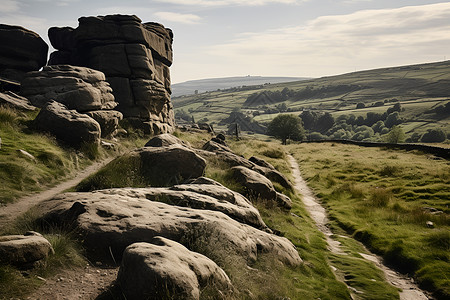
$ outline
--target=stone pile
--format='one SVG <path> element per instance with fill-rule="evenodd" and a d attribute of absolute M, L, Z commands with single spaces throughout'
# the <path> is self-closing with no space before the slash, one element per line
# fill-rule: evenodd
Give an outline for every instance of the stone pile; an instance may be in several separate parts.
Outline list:
<path fill-rule="evenodd" d="M 47 60 L 48 46 L 38 34 L 34 32 L 19 26 L 15 26 L 0 24 L 0 76 L 12 80 L 21 81 L 26 72 L 38 70 L 46 64 Z"/>
<path fill-rule="evenodd" d="M 60 28 L 53 27 L 49 29 L 49 38 L 54 48 L 59 50 L 51 54 L 49 65 L 62 64 L 67 64 L 92 68 L 103 72 L 111 86 L 116 100 L 119 104 L 118 109 L 133 125 L 142 127 L 145 132 L 153 134 L 172 132 L 174 127 L 174 115 L 172 105 L 170 101 L 170 73 L 169 68 L 172 63 L 172 31 L 157 23 L 143 23 L 137 16 L 123 15 L 110 15 L 94 17 L 79 17 L 79 25 L 76 29 L 68 27 Z"/>

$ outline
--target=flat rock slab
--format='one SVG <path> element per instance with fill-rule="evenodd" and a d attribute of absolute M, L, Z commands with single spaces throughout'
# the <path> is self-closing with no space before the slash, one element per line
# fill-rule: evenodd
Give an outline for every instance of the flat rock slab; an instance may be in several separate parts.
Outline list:
<path fill-rule="evenodd" d="M 250 262 L 255 261 L 260 253 L 266 253 L 273 255 L 273 259 L 289 265 L 298 266 L 302 261 L 293 244 L 287 239 L 273 235 L 236 221 L 221 212 L 195 209 L 171 205 L 164 203 L 151 201 L 141 197 L 138 190 L 135 195 L 123 195 L 107 192 L 98 191 L 83 193 L 68 193 L 60 195 L 41 204 L 39 209 L 46 212 L 42 220 L 45 224 L 69 224 L 82 235 L 89 256 L 105 260 L 109 259 L 112 253 L 116 259 L 120 258 L 126 247 L 135 242 L 151 242 L 154 236 L 161 236 L 181 243 L 188 247 L 197 241 L 202 239 L 203 254 L 211 253 L 218 250 L 231 255 L 239 256 Z"/>
<path fill-rule="evenodd" d="M 230 280 L 224 271 L 214 262 L 205 256 L 189 250 L 180 244 L 162 237 L 154 237 L 150 243 L 136 243 L 127 247 L 124 253 L 118 276 L 118 281 L 127 299 L 200 299 L 200 289 L 212 284 L 219 295 L 224 295 L 230 292 L 232 288 Z"/>
<path fill-rule="evenodd" d="M 0 236 L 0 262 L 26 268 L 32 267 L 37 262 L 48 257 L 47 256 L 54 252 L 50 242 L 38 233 L 29 231 L 24 235 L 18 235 Z"/>

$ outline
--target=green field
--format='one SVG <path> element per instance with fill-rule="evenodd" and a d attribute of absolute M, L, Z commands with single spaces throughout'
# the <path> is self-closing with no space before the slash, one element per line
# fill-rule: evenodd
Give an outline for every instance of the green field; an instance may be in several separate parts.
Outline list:
<path fill-rule="evenodd" d="M 396 268 L 415 277 L 422 287 L 432 291 L 441 299 L 447 299 L 450 295 L 450 220 L 449 216 L 450 192 L 450 163 L 446 160 L 434 160 L 427 154 L 375 148 L 362 148 L 357 146 L 325 143 L 291 144 L 288 148 L 299 163 L 302 172 L 317 195 L 325 203 L 335 229 L 350 234 L 367 245 L 371 250 L 381 255 Z"/>
<path fill-rule="evenodd" d="M 240 110 L 243 114 L 264 125 L 271 121 L 279 112 L 267 112 L 277 106 L 284 103 L 288 109 L 286 113 L 290 113 L 298 115 L 304 110 L 309 110 L 321 113 L 329 112 L 335 119 L 341 115 L 353 114 L 357 117 L 364 116 L 369 112 L 383 113 L 398 101 L 402 107 L 400 117 L 408 135 L 414 133 L 423 134 L 427 129 L 438 128 L 450 133 L 450 116 L 436 116 L 427 112 L 439 105 L 447 103 L 450 99 L 450 95 L 448 87 L 450 83 L 450 61 L 436 63 L 388 68 L 357 72 L 347 74 L 280 84 L 257 86 L 252 90 L 231 89 L 204 93 L 195 95 L 176 97 L 172 99 L 176 113 L 182 111 L 189 116 L 193 116 L 195 121 L 205 121 L 211 124 L 218 130 L 226 130 L 229 124 L 223 124 L 222 120 L 228 117 L 233 110 Z M 264 102 L 259 105 L 245 106 L 245 102 L 250 95 L 267 91 L 281 91 L 286 88 L 292 91 L 296 94 L 284 100 L 271 103 Z M 362 103 L 367 107 L 360 109 L 356 109 L 357 103 Z M 372 106 L 377 102 L 382 102 L 382 106 Z"/>

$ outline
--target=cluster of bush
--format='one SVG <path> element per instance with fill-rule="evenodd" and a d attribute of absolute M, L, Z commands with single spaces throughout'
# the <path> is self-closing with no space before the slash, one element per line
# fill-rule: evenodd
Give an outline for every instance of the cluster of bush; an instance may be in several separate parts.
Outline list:
<path fill-rule="evenodd" d="M 386 112 L 382 113 L 369 112 L 365 116 L 356 116 L 352 114 L 346 115 L 341 115 L 335 119 L 330 113 L 322 113 L 314 111 L 303 111 L 300 117 L 303 122 L 303 126 L 308 132 L 307 138 L 310 140 L 336 139 L 346 139 L 360 141 L 418 142 L 443 142 L 448 138 L 442 129 L 432 129 L 422 135 L 414 133 L 407 140 L 404 133 L 401 128 L 397 126 L 403 122 L 399 114 L 402 109 L 400 103 L 396 103 L 393 107 L 388 108 Z"/>

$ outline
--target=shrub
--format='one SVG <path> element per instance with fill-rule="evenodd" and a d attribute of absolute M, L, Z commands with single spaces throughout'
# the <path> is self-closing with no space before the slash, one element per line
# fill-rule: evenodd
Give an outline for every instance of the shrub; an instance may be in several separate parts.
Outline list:
<path fill-rule="evenodd" d="M 392 193 L 384 188 L 380 188 L 376 187 L 371 192 L 371 194 L 368 200 L 368 205 L 375 207 L 386 207 L 391 199 L 392 199 Z"/>
<path fill-rule="evenodd" d="M 421 142 L 428 143 L 432 143 L 437 142 L 435 143 L 443 142 L 446 140 L 446 136 L 445 132 L 441 129 L 430 129 L 424 134 L 423 134 L 421 138 Z"/>

